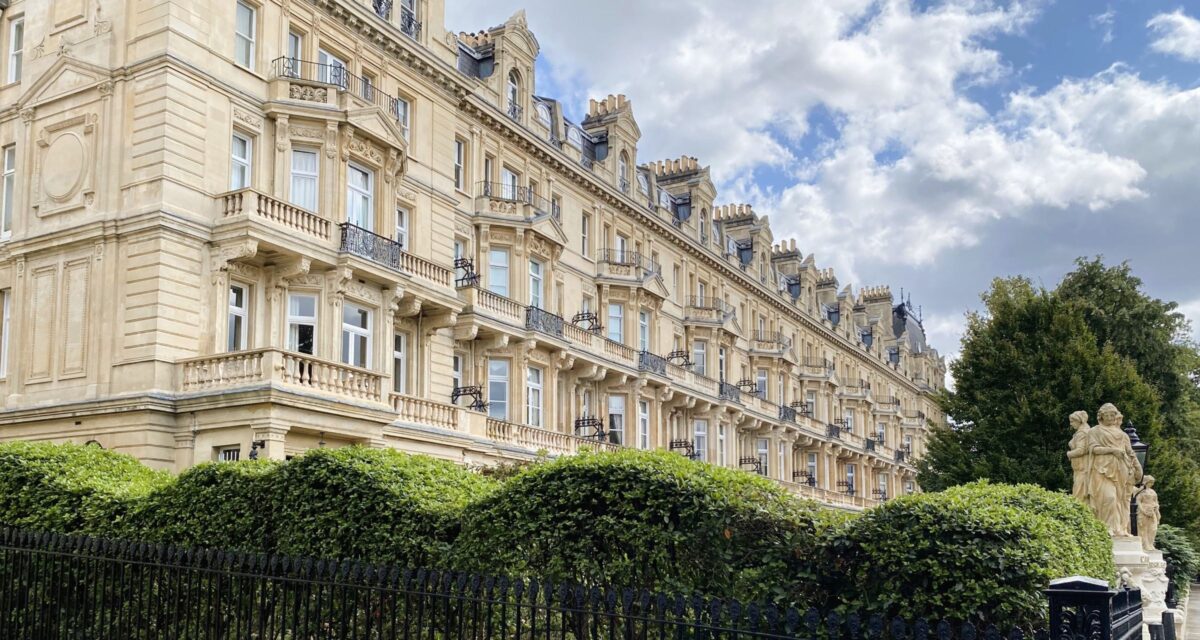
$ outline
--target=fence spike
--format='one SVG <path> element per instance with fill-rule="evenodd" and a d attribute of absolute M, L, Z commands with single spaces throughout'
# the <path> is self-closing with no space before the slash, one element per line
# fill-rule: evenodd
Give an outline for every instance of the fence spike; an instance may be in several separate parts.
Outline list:
<path fill-rule="evenodd" d="M 1010 631 L 1008 635 L 1008 640 L 1025 640 L 1025 635 L 1022 629 L 1014 626 Z"/>
<path fill-rule="evenodd" d="M 814 640 L 818 637 L 818 633 L 820 624 L 820 615 L 815 607 L 810 607 L 804 615 L 804 624 L 807 638 Z"/>
<path fill-rule="evenodd" d="M 858 640 L 861 636 L 861 619 L 858 613 L 856 612 L 847 616 L 846 621 L 847 633 L 850 640 Z"/>
<path fill-rule="evenodd" d="M 929 625 L 927 620 L 923 618 L 919 618 L 913 625 L 913 640 L 927 640 L 929 633 Z"/>
<path fill-rule="evenodd" d="M 984 637 L 988 640 L 1002 640 L 1001 635 L 997 627 L 993 624 L 990 624 L 986 627 Z"/>
<path fill-rule="evenodd" d="M 961 628 L 960 640 L 976 640 L 977 636 L 977 631 L 975 625 L 970 622 L 965 622 Z"/>
<path fill-rule="evenodd" d="M 906 622 L 901 617 L 894 617 L 890 625 L 890 630 L 891 640 L 904 640 L 906 636 L 907 626 Z"/>
<path fill-rule="evenodd" d="M 939 621 L 936 630 L 938 640 L 951 640 L 952 636 L 951 626 L 950 626 L 949 622 L 943 619 Z"/>
<path fill-rule="evenodd" d="M 721 599 L 713 597 L 708 604 L 708 611 L 710 618 L 710 625 L 717 626 L 724 604 Z"/>
<path fill-rule="evenodd" d="M 749 629 L 752 631 L 758 631 L 760 620 L 760 606 L 755 602 L 748 605 L 746 612 L 749 624 Z"/>
<path fill-rule="evenodd" d="M 786 612 L 784 618 L 784 631 L 786 636 L 793 637 L 799 635 L 800 625 L 800 614 L 798 610 L 793 607 L 789 607 Z"/>
<path fill-rule="evenodd" d="M 768 606 L 766 609 L 766 616 L 767 631 L 771 633 L 777 633 L 778 631 L 779 617 L 780 619 L 778 607 L 773 606 Z"/>
<path fill-rule="evenodd" d="M 840 637 L 842 620 L 839 614 L 835 611 L 831 611 L 826 617 L 827 623 L 827 636 L 829 640 L 836 640 Z"/>
<path fill-rule="evenodd" d="M 872 640 L 879 640 L 882 638 L 884 627 L 883 617 L 878 614 L 873 614 L 868 618 L 867 631 L 868 637 Z"/>

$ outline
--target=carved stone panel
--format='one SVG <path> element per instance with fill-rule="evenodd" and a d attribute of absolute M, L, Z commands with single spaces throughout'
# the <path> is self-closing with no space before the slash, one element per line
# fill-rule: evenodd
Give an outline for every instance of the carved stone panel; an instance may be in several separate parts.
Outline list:
<path fill-rule="evenodd" d="M 39 218 L 91 206 L 94 197 L 97 115 L 87 114 L 46 126 L 39 131 L 36 140 L 34 167 L 34 188 L 32 192 L 32 207 Z"/>

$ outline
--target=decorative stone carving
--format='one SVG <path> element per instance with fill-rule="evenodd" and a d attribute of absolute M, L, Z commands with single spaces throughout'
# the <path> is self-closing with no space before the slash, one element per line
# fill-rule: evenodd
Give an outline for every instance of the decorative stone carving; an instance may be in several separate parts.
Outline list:
<path fill-rule="evenodd" d="M 1082 477 L 1083 485 L 1080 490 L 1087 492 L 1084 501 L 1113 536 L 1129 536 L 1130 513 L 1129 507 L 1134 487 L 1141 479 L 1142 469 L 1133 452 L 1129 438 L 1121 428 L 1122 414 L 1111 404 L 1105 404 L 1098 412 L 1099 424 L 1086 430 L 1086 437 L 1080 436 L 1078 432 L 1072 439 L 1068 457 L 1072 459 L 1074 469 L 1076 457 L 1085 459 L 1075 470 L 1077 477 Z"/>
<path fill-rule="evenodd" d="M 236 107 L 233 110 L 233 116 L 234 120 L 249 128 L 256 132 L 261 130 L 263 122 L 262 117 L 249 112 L 240 108 Z"/>
<path fill-rule="evenodd" d="M 1161 515 L 1157 494 L 1153 489 L 1154 477 L 1146 474 L 1143 478 L 1144 488 L 1137 493 L 1136 502 L 1138 509 L 1137 517 L 1138 533 L 1142 543 L 1143 550 L 1152 551 L 1156 549 L 1155 541 Z"/>
<path fill-rule="evenodd" d="M 304 139 L 322 141 L 325 137 L 324 133 L 320 128 L 293 126 L 290 129 L 290 139 Z"/>
<path fill-rule="evenodd" d="M 326 131 L 325 152 L 327 158 L 332 159 L 337 158 L 338 125 L 334 121 L 326 124 Z"/>
<path fill-rule="evenodd" d="M 295 100 L 321 102 L 327 102 L 328 96 L 328 89 L 324 87 L 309 85 L 305 84 L 291 83 L 289 87 L 289 98 Z"/>

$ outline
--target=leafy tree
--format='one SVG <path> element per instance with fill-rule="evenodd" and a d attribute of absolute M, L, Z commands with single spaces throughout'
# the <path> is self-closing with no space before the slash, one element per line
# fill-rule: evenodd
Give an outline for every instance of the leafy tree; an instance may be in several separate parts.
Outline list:
<path fill-rule="evenodd" d="M 985 478 L 1000 482 L 1027 482 L 1058 490 L 1070 488 L 1070 468 L 1065 453 L 1071 434 L 1067 415 L 1083 407 L 1093 415 L 1103 402 L 1112 402 L 1137 426 L 1139 436 L 1151 446 L 1148 468 L 1156 478 L 1164 520 L 1185 529 L 1194 540 L 1200 539 L 1200 467 L 1184 445 L 1191 390 L 1172 372 L 1183 369 L 1191 359 L 1176 334 L 1187 325 L 1173 316 L 1173 305 L 1148 298 L 1125 266 L 1109 269 L 1096 262 L 1083 262 L 1058 291 L 1050 292 L 1024 278 L 998 279 L 983 297 L 986 311 L 969 315 L 961 358 L 951 366 L 957 388 L 941 398 L 951 425 L 934 431 L 919 476 L 925 489 L 937 489 Z M 1176 394 L 1177 428 L 1165 427 L 1161 412 L 1170 410 L 1155 387 L 1142 379 L 1136 367 L 1141 358 L 1175 362 L 1175 369 L 1147 363 L 1146 370 L 1170 393 Z M 1138 360 L 1129 353 L 1143 353 Z"/>
<path fill-rule="evenodd" d="M 1108 346 L 1100 347 L 1085 322 L 1078 304 L 1033 285 L 1027 278 L 997 279 L 983 298 L 987 312 L 970 314 L 960 359 L 951 365 L 956 383 L 956 391 L 943 395 L 942 404 L 953 426 L 935 431 L 921 466 L 921 487 L 935 490 L 984 478 L 1004 483 L 1031 483 L 1056 490 L 1070 488 L 1070 467 L 1065 453 L 1071 434 L 1067 416 L 1083 407 L 1094 413 L 1104 402 L 1112 402 L 1150 438 L 1156 438 L 1161 427 L 1156 393 L 1139 378 L 1133 366 Z"/>

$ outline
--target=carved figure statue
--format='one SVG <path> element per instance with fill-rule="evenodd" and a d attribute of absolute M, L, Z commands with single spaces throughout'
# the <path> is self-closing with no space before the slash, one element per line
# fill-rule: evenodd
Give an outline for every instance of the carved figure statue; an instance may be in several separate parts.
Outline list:
<path fill-rule="evenodd" d="M 1111 403 L 1102 406 L 1098 412 L 1098 425 L 1088 430 L 1088 442 L 1089 462 L 1086 477 L 1087 502 L 1099 520 L 1104 523 L 1112 536 L 1129 536 L 1129 506 L 1135 485 L 1142 480 L 1142 469 L 1133 452 L 1129 438 L 1121 428 L 1123 416 Z"/>
<path fill-rule="evenodd" d="M 1138 492 L 1136 499 L 1138 510 L 1137 518 L 1138 526 L 1138 532 L 1144 551 L 1152 551 L 1156 549 L 1154 545 L 1160 520 L 1160 510 L 1157 495 L 1153 489 L 1154 477 L 1146 474 L 1143 479 L 1144 488 Z"/>
<path fill-rule="evenodd" d="M 1072 495 L 1081 502 L 1088 504 L 1087 493 L 1087 480 L 1090 469 L 1091 458 L 1088 444 L 1090 427 L 1088 423 L 1088 413 L 1084 411 L 1076 411 L 1070 415 L 1069 419 L 1074 432 L 1069 444 L 1068 456 L 1073 470 L 1073 482 Z"/>

